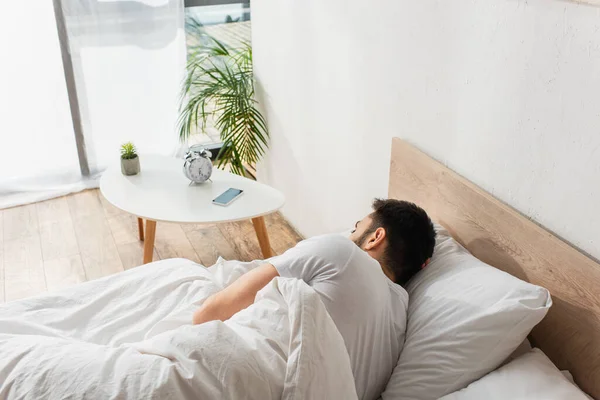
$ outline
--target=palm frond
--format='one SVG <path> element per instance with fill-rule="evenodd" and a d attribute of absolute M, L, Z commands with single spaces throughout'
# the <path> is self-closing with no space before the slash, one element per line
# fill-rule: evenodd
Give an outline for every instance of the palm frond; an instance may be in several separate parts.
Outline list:
<path fill-rule="evenodd" d="M 229 163 L 232 172 L 243 175 L 244 171 L 243 163 L 255 163 L 263 156 L 268 145 L 268 131 L 266 122 L 258 108 L 258 104 L 254 97 L 254 80 L 252 66 L 252 49 L 249 43 L 243 43 L 241 48 L 233 49 L 207 34 L 199 21 L 189 18 L 186 22 L 186 26 L 194 35 L 194 42 L 189 53 L 185 79 L 182 85 L 180 104 L 180 114 L 178 122 L 180 141 L 187 141 L 194 130 L 199 127 L 205 132 L 208 119 L 214 120 L 214 126 L 218 129 L 223 145 L 217 157 L 217 166 L 222 168 Z"/>

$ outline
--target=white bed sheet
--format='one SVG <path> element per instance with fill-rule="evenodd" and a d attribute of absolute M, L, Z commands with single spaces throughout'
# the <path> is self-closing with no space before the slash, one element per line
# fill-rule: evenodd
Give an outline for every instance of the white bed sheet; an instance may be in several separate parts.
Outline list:
<path fill-rule="evenodd" d="M 529 400 L 588 400 L 588 396 L 579 389 L 566 378 L 540 349 L 535 348 L 530 351 L 472 383 L 467 387 L 445 396 L 439 400 Z"/>
<path fill-rule="evenodd" d="M 196 326 L 190 325 L 192 313 L 203 300 L 258 264 L 218 260 L 216 265 L 208 269 L 183 258 L 157 262 L 58 292 L 6 304 L 0 308 L 0 399 L 58 399 L 71 398 L 110 399 L 302 399 L 357 398 L 348 356 L 342 338 L 315 292 L 301 280 L 277 278 L 260 291 L 254 304 L 225 322 L 215 321 Z"/>

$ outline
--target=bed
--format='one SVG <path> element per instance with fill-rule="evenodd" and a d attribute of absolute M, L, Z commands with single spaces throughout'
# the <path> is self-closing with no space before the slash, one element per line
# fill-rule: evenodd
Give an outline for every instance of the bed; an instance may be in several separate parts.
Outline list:
<path fill-rule="evenodd" d="M 600 264 L 481 189 L 401 139 L 393 138 L 389 186 L 389 197 L 412 201 L 423 207 L 433 219 L 448 229 L 452 236 L 478 258 L 521 279 L 548 288 L 552 296 L 554 304 L 545 318 L 531 333 L 530 340 L 534 346 L 538 347 L 562 370 L 570 370 L 576 383 L 586 392 L 596 398 L 600 398 Z"/>
<path fill-rule="evenodd" d="M 348 356 L 341 337 L 318 296 L 309 286 L 298 280 L 276 278 L 258 293 L 254 304 L 224 322 L 214 321 L 199 325 L 190 325 L 193 311 L 209 296 L 261 263 L 257 262 L 244 263 L 220 259 L 209 269 L 185 259 L 169 259 L 156 262 L 60 291 L 9 303 L 0 308 L 0 399 L 166 399 L 189 400 L 222 398 L 227 399 L 297 399 L 325 397 L 332 398 L 339 394 L 348 399 L 357 398 Z"/>
<path fill-rule="evenodd" d="M 305 399 L 356 398 L 352 374 L 342 338 L 315 292 L 301 281 L 277 278 L 260 292 L 254 304 L 225 322 L 216 321 L 198 326 L 188 325 L 193 311 L 205 299 L 260 263 L 243 263 L 220 260 L 212 268 L 205 268 L 188 260 L 173 259 L 154 263 L 58 292 L 7 304 L 0 309 L 0 398 L 131 398 L 182 399 L 215 398 Z M 530 342 L 548 356 L 557 367 L 571 372 L 576 383 L 590 395 L 600 399 L 600 265 L 590 258 L 401 139 L 393 139 L 388 197 L 412 201 L 420 205 L 460 243 L 479 259 L 520 279 L 550 289 L 554 303 L 548 314 L 529 336 Z M 386 396 L 387 388 L 383 399 L 422 398 L 418 396 Z M 533 353 L 530 358 L 543 357 Z"/>

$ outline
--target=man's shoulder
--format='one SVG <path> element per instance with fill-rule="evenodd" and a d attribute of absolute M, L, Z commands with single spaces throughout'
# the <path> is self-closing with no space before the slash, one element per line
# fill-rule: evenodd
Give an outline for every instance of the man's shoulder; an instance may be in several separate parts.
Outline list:
<path fill-rule="evenodd" d="M 308 257 L 314 262 L 322 264 L 333 265 L 339 268 L 343 268 L 353 256 L 359 248 L 350 239 L 338 234 L 325 234 L 308 238 L 297 244 L 296 249 L 296 254 L 304 257 Z"/>
<path fill-rule="evenodd" d="M 347 246 L 351 246 L 355 245 L 348 237 L 338 233 L 331 233 L 329 234 L 325 234 L 314 236 L 310 238 L 304 240 L 304 242 L 325 243 L 331 245 Z"/>

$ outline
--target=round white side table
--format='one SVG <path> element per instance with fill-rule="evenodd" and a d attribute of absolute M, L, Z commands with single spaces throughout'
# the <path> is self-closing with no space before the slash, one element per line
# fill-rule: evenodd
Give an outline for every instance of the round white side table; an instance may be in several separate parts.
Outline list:
<path fill-rule="evenodd" d="M 164 156 L 141 154 L 140 158 L 141 170 L 139 174 L 132 176 L 123 176 L 118 165 L 113 165 L 106 170 L 100 181 L 100 190 L 104 197 L 114 206 L 138 217 L 138 224 L 140 240 L 144 240 L 144 249 L 143 262 L 147 263 L 152 261 L 156 227 L 156 221 L 162 221 L 180 223 L 220 223 L 251 219 L 256 232 L 262 253 L 265 258 L 272 257 L 272 253 L 263 216 L 275 211 L 283 206 L 285 199 L 283 194 L 270 186 L 214 168 L 210 181 L 200 184 L 191 184 L 185 177 L 182 171 L 183 160 Z M 211 201 L 230 187 L 244 190 L 243 195 L 226 207 L 215 205 Z M 142 219 L 146 220 L 145 234 Z"/>

